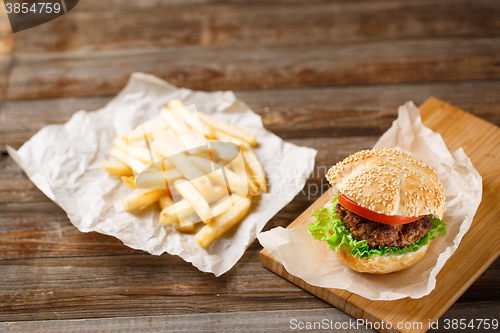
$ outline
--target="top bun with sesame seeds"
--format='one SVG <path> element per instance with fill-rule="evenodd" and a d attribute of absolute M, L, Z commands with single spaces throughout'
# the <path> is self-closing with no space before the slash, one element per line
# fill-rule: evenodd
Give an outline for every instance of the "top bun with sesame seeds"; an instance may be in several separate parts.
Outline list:
<path fill-rule="evenodd" d="M 326 176 L 331 185 L 336 186 L 339 192 L 359 205 L 376 213 L 392 216 L 414 217 L 431 214 L 442 220 L 445 209 L 445 201 L 443 188 L 434 170 L 419 160 L 414 158 L 403 152 L 387 148 L 379 148 L 377 149 L 360 151 L 348 157 L 331 168 Z"/>

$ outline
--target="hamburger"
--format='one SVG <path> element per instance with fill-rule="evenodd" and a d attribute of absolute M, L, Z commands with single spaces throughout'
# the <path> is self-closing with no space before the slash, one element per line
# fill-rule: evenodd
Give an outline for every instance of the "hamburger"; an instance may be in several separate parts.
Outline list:
<path fill-rule="evenodd" d="M 348 157 L 330 168 L 326 176 L 330 184 L 339 190 L 329 205 L 312 213 L 316 220 L 308 226 L 308 230 L 315 239 L 327 242 L 330 249 L 334 250 L 341 262 L 355 271 L 376 274 L 385 274 L 408 268 L 424 257 L 431 241 L 439 235 L 444 237 L 446 233 L 446 226 L 442 220 L 445 209 L 444 191 L 436 173 L 431 167 L 401 151 L 385 148 L 363 150 Z"/>

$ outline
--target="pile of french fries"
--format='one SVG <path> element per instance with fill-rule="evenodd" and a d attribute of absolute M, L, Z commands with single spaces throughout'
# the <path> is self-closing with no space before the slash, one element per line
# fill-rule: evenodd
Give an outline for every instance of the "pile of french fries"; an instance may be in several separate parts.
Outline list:
<path fill-rule="evenodd" d="M 110 176 L 120 176 L 123 182 L 137 191 L 131 195 L 122 198 L 124 209 L 130 211 L 158 203 L 161 209 L 159 220 L 160 224 L 173 225 L 179 232 L 192 233 L 200 246 L 205 247 L 242 221 L 249 211 L 251 204 L 251 197 L 267 191 L 264 169 L 251 147 L 257 145 L 256 135 L 214 118 L 199 111 L 197 116 L 179 100 L 170 100 L 157 118 L 146 126 L 141 126 L 126 135 L 115 137 L 109 152 L 117 161 L 103 161 L 102 166 Z M 209 149 L 200 149 L 204 144 Z"/>

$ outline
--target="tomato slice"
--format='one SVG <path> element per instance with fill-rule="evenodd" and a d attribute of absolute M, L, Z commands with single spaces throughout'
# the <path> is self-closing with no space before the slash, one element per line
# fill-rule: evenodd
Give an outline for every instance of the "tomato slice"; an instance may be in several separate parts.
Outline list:
<path fill-rule="evenodd" d="M 358 215 L 370 220 L 378 222 L 385 224 L 394 225 L 398 225 L 410 223 L 418 220 L 424 216 L 408 217 L 400 215 L 388 215 L 377 213 L 359 205 L 355 202 L 341 193 L 342 192 L 338 192 L 338 199 L 339 203 L 347 209 Z"/>

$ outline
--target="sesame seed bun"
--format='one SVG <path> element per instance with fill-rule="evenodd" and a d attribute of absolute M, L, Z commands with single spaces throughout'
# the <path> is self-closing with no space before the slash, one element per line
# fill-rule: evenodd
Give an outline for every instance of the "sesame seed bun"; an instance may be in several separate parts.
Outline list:
<path fill-rule="evenodd" d="M 387 215 L 400 215 L 410 217 L 432 214 L 442 220 L 445 209 L 445 201 L 443 188 L 434 170 L 419 160 L 414 158 L 403 152 L 387 148 L 379 148 L 372 150 L 363 150 L 348 157 L 331 168 L 326 177 L 332 186 L 336 186 L 339 191 L 359 205 L 375 212 Z"/>
<path fill-rule="evenodd" d="M 409 251 L 399 255 L 387 254 L 380 256 L 376 256 L 372 258 L 359 259 L 359 258 L 351 255 L 343 246 L 337 251 L 335 253 L 342 263 L 351 269 L 359 272 L 375 274 L 386 274 L 402 270 L 407 268 L 414 264 L 423 258 L 430 244 L 430 240 L 428 245 L 420 247 L 419 251 L 413 252 Z"/>

